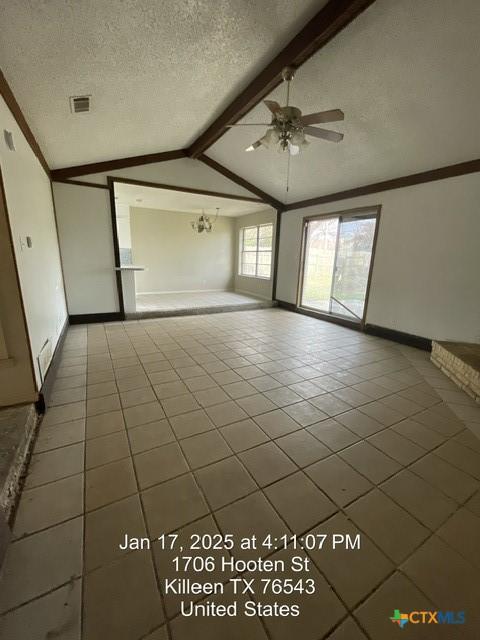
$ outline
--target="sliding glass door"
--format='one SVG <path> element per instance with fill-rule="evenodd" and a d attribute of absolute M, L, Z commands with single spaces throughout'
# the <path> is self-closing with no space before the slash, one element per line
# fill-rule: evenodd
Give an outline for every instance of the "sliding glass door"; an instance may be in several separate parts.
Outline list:
<path fill-rule="evenodd" d="M 378 213 L 377 209 L 372 209 L 315 218 L 305 220 L 302 274 L 301 279 L 300 306 L 310 309 L 359 322 L 363 320 Z"/>

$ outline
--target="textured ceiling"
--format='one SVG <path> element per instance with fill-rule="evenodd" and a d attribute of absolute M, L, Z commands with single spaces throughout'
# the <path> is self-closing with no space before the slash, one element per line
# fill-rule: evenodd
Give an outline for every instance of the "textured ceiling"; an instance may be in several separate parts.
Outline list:
<path fill-rule="evenodd" d="M 11 0 L 0 0 L 0 56 L 3 71 L 49 164 L 53 168 L 187 147 L 223 109 L 326 2 L 317 0 L 177 0 Z M 70 113 L 69 96 L 92 94 L 92 113 L 74 115 Z"/>
<path fill-rule="evenodd" d="M 323 126 L 345 132 L 345 140 L 338 144 L 314 140 L 302 155 L 291 159 L 290 191 L 286 194 L 286 155 L 262 148 L 246 154 L 244 149 L 264 133 L 260 127 L 235 127 L 207 151 L 208 155 L 280 200 L 292 202 L 480 157 L 480 48 L 479 44 L 480 2 L 475 0 L 378 0 L 373 5 L 298 70 L 291 87 L 291 101 L 305 113 L 338 107 L 345 111 L 345 121 Z M 266 122 L 267 109 L 259 104 L 241 122 Z M 278 87 L 269 98 L 285 103 L 285 87 Z"/>
<path fill-rule="evenodd" d="M 265 203 L 257 203 L 188 193 L 134 185 L 123 183 L 115 183 L 115 196 L 117 204 L 124 204 L 132 207 L 184 212 L 199 214 L 204 209 L 207 214 L 215 215 L 217 206 L 219 208 L 219 215 L 230 217 L 235 217 L 269 209 Z"/>

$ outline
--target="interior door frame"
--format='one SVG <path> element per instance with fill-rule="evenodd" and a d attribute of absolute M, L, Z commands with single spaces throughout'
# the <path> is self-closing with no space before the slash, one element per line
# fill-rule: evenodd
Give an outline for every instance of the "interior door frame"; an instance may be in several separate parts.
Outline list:
<path fill-rule="evenodd" d="M 312 215 L 303 217 L 302 221 L 301 242 L 301 247 L 298 273 L 296 307 L 309 315 L 345 326 L 357 329 L 364 330 L 366 321 L 373 269 L 380 223 L 382 204 L 359 207 L 346 209 L 338 211 Z M 324 312 L 301 304 L 303 292 L 308 225 L 310 221 L 332 218 L 361 213 L 371 212 L 374 216 L 376 221 L 372 245 L 371 257 L 368 274 L 365 295 L 365 302 L 362 317 L 359 322 L 337 314 Z"/>

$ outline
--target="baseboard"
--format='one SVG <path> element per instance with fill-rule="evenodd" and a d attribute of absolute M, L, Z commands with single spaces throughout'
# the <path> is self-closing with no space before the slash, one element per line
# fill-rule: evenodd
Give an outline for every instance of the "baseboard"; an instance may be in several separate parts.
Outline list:
<path fill-rule="evenodd" d="M 44 413 L 49 400 L 57 370 L 59 366 L 60 356 L 67 332 L 69 325 L 69 318 L 67 317 L 65 321 L 56 344 L 55 349 L 44 378 L 42 386 L 39 392 L 39 396 L 35 404 L 36 409 L 38 413 Z"/>
<path fill-rule="evenodd" d="M 430 352 L 432 349 L 432 343 L 431 339 L 371 324 L 366 324 L 362 327 L 360 323 L 351 322 L 345 319 L 315 313 L 306 309 L 299 308 L 293 303 L 277 300 L 278 306 L 290 311 L 318 319 L 342 325 L 355 330 L 362 330 L 367 334 L 386 339 L 398 343 L 403 344 Z"/>
<path fill-rule="evenodd" d="M 360 323 L 348 319 L 333 315 L 324 314 L 305 308 L 299 307 L 294 304 L 285 301 L 277 300 L 278 306 L 290 311 L 316 319 L 339 325 L 358 331 L 362 328 Z"/>
<path fill-rule="evenodd" d="M 430 352 L 432 349 L 432 340 L 424 337 L 392 329 L 370 324 L 366 324 L 364 330 L 367 334 L 390 340 L 398 343 L 403 344 Z"/>
<path fill-rule="evenodd" d="M 214 292 L 219 293 L 232 292 L 232 289 L 225 289 L 206 289 L 186 290 L 150 291 L 143 292 L 139 291 L 136 292 L 137 295 L 164 295 L 172 294 L 195 293 L 207 293 Z"/>
<path fill-rule="evenodd" d="M 104 313 L 80 314 L 69 315 L 69 321 L 71 325 L 82 324 L 97 323 L 101 323 L 115 321 L 119 321 L 124 320 L 124 314 L 121 312 L 108 312 Z"/>
<path fill-rule="evenodd" d="M 273 297 L 268 297 L 263 295 L 246 290 L 240 289 L 236 289 L 232 292 L 246 295 L 254 297 L 263 300 L 267 301 L 271 301 Z"/>

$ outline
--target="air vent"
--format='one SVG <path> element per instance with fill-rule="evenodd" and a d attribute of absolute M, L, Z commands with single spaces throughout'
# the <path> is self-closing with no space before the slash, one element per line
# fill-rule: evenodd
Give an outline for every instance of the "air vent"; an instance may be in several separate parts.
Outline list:
<path fill-rule="evenodd" d="M 91 98 L 90 94 L 85 96 L 74 96 L 70 97 L 70 105 L 72 113 L 85 113 L 91 111 Z"/>

